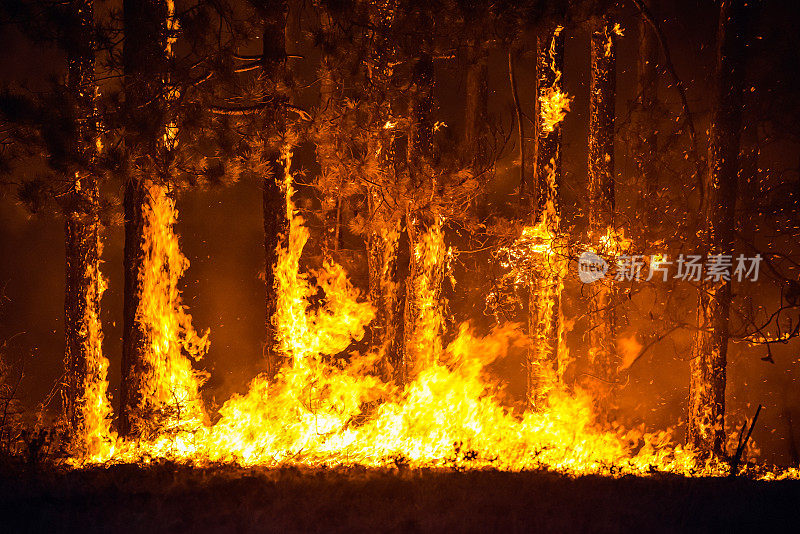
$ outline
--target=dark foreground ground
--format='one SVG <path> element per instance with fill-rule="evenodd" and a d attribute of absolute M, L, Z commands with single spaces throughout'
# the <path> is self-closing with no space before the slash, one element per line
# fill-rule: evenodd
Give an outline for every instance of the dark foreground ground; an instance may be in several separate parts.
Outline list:
<path fill-rule="evenodd" d="M 774 531 L 800 532 L 800 481 L 760 482 L 743 479 L 688 479 L 671 476 L 612 479 L 593 477 L 571 479 L 548 473 L 477 472 L 341 470 L 247 470 L 231 468 L 195 469 L 164 464 L 147 467 L 123 465 L 85 471 L 46 472 L 6 468 L 0 471 L 0 532 L 257 532 L 539 532 L 687 532 Z"/>

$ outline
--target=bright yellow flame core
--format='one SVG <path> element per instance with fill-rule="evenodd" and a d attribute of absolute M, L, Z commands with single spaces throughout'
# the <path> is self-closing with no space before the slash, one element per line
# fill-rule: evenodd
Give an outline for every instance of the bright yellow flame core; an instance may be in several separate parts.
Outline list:
<path fill-rule="evenodd" d="M 85 316 L 82 325 L 81 337 L 85 339 L 87 358 L 81 405 L 83 426 L 81 430 L 83 453 L 93 461 L 105 461 L 113 452 L 113 444 L 116 439 L 116 435 L 111 428 L 112 409 L 109 401 L 107 373 L 109 363 L 102 350 L 103 335 L 98 310 L 94 303 L 99 301 L 107 286 L 98 261 L 87 265 L 86 280 L 97 280 L 88 289 L 86 297 Z"/>
<path fill-rule="evenodd" d="M 162 185 L 148 184 L 147 201 L 143 211 L 144 241 L 143 246 L 144 256 L 140 279 L 142 292 L 136 320 L 145 326 L 147 365 L 140 392 L 150 412 L 169 421 L 165 430 L 186 430 L 200 427 L 207 418 L 199 390 L 206 376 L 193 369 L 191 360 L 199 360 L 209 347 L 208 332 L 200 336 L 192 327 L 192 318 L 182 301 L 178 284 L 189 263 L 180 251 L 178 238 L 174 231 L 177 214 L 173 200 Z"/>
<path fill-rule="evenodd" d="M 563 29 L 560 25 L 555 30 L 548 53 L 548 66 L 555 76 L 552 85 L 541 88 L 539 96 L 539 100 L 541 127 L 544 133 L 549 133 L 554 131 L 556 126 L 563 121 L 570 109 L 572 97 L 561 89 L 561 84 L 562 72 L 558 67 L 556 59 L 556 39 Z"/>

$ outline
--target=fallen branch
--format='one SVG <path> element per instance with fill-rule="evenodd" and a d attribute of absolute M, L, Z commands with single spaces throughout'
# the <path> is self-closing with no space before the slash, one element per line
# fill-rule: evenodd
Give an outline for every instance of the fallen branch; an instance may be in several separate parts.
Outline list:
<path fill-rule="evenodd" d="M 746 435 L 742 441 L 742 437 L 747 426 L 747 421 L 743 425 L 740 433 L 736 452 L 731 462 L 731 470 L 729 476 L 734 477 L 737 475 L 739 464 L 745 449 L 750 438 L 759 415 L 762 408 L 762 404 L 759 404 Z"/>

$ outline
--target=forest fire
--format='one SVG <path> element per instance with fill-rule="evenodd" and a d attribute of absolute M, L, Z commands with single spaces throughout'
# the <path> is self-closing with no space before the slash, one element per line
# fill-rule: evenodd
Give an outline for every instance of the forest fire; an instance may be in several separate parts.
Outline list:
<path fill-rule="evenodd" d="M 518 414 L 503 405 L 498 386 L 487 379 L 486 367 L 514 347 L 528 344 L 517 325 L 504 325 L 485 337 L 477 337 L 465 323 L 447 349 L 441 349 L 441 311 L 431 294 L 429 279 L 417 282 L 425 294 L 413 356 L 417 362 L 410 383 L 403 389 L 374 377 L 375 354 L 352 354 L 345 365 L 324 359 L 346 350 L 352 340 L 361 338 L 375 311 L 352 286 L 340 266 L 328 262 L 315 274 L 316 288 L 299 266 L 309 234 L 291 199 L 291 153 L 285 153 L 286 209 L 290 219 L 288 247 L 280 249 L 275 273 L 279 307 L 274 319 L 281 348 L 293 361 L 272 382 L 257 376 L 246 395 L 232 397 L 219 409 L 220 419 L 211 425 L 198 394 L 205 377 L 191 369 L 191 360 L 181 355 L 181 347 L 196 359 L 202 355 L 209 334 L 198 336 L 175 288 L 188 263 L 179 250 L 173 226 L 178 213 L 162 188 L 150 187 L 144 246 L 147 253 L 140 313 L 153 330 L 148 333 L 149 373 L 140 393 L 153 407 L 149 420 L 163 420 L 148 439 L 132 442 L 114 437 L 108 428 L 87 427 L 88 454 L 74 458 L 77 465 L 100 461 L 150 461 L 162 457 L 204 465 L 215 462 L 273 466 L 296 464 L 311 466 L 360 465 L 380 467 L 403 462 L 412 467 L 492 467 L 505 470 L 546 469 L 572 474 L 646 474 L 658 469 L 682 473 L 697 472 L 693 454 L 671 444 L 668 433 L 605 431 L 596 423 L 590 393 L 582 391 L 571 393 L 557 387 L 557 377 L 549 375 L 545 406 Z M 545 218 L 540 228 L 525 228 L 521 240 L 532 254 L 552 262 L 551 237 Z M 416 250 L 417 260 L 428 265 L 442 260 L 442 230 L 435 225 Z M 90 420 L 107 421 L 107 399 L 86 408 Z M 309 300 L 320 288 L 325 296 L 324 308 L 310 311 Z M 108 385 L 99 377 L 90 390 L 104 393 Z M 551 315 L 543 315 L 542 323 L 552 321 Z M 709 464 L 707 474 L 714 473 L 715 465 Z"/>
<path fill-rule="evenodd" d="M 75 502 L 108 485 L 122 497 L 104 510 L 100 529 L 120 524 L 141 497 L 155 516 L 195 494 L 203 505 L 223 499 L 219 518 L 237 515 L 237 501 L 258 503 L 244 514 L 251 529 L 268 508 L 276 531 L 289 487 L 325 496 L 315 513 L 342 509 L 341 495 L 386 482 L 392 510 L 403 507 L 405 521 L 369 520 L 393 530 L 473 530 L 471 509 L 497 511 L 493 530 L 519 530 L 534 524 L 560 530 L 594 530 L 575 511 L 601 496 L 625 493 L 647 516 L 665 497 L 676 509 L 658 509 L 655 531 L 738 525 L 751 502 L 771 522 L 794 511 L 782 504 L 800 490 L 800 450 L 795 429 L 800 328 L 800 191 L 796 156 L 800 143 L 796 80 L 783 80 L 800 44 L 784 30 L 792 9 L 743 0 L 698 3 L 646 1 L 403 2 L 392 0 L 115 0 L 111 2 L 15 0 L 0 8 L 0 41 L 21 52 L 0 60 L 0 206 L 0 242 L 12 244 L 0 264 L 0 496 L 32 521 L 40 507 L 56 501 L 55 517 L 72 517 Z M 460 518 L 430 520 L 408 512 L 434 503 L 440 482 L 463 500 Z M 527 496 L 549 502 L 551 488 L 563 488 L 570 507 L 537 515 Z M 206 510 L 182 513 L 181 529 L 215 530 Z M 696 492 L 712 494 L 719 487 L 727 505 L 683 509 Z M 630 514 L 616 506 L 601 530 L 631 530 Z M 497 497 L 475 496 L 473 489 L 498 482 Z"/>

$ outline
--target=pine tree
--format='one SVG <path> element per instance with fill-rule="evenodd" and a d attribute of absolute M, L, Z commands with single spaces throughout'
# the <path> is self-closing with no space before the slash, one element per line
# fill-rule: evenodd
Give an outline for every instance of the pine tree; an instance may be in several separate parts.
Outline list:
<path fill-rule="evenodd" d="M 590 240 L 596 249 L 604 252 L 609 238 L 614 239 L 614 217 L 615 199 L 614 176 L 614 129 L 616 89 L 615 30 L 614 24 L 606 14 L 593 19 L 590 44 L 591 64 L 589 133 L 588 144 L 589 208 L 588 216 Z M 615 346 L 615 323 L 613 278 L 607 277 L 590 285 L 589 314 L 591 324 L 589 328 L 589 355 L 594 377 L 600 378 L 592 383 L 599 404 L 607 410 L 610 404 L 611 386 L 616 380 L 616 371 L 619 363 Z"/>
<path fill-rule="evenodd" d="M 658 78 L 658 41 L 655 33 L 646 19 L 642 15 L 639 24 L 637 68 L 637 92 L 633 122 L 632 150 L 637 176 L 637 181 L 643 189 L 643 207 L 642 222 L 647 230 L 641 234 L 645 236 L 656 229 L 659 223 L 658 188 L 658 173 L 656 163 L 657 159 L 658 141 L 656 117 Z M 657 8 L 657 0 L 651 0 L 648 5 L 651 12 Z"/>
<path fill-rule="evenodd" d="M 704 205 L 702 211 L 701 245 L 708 258 L 718 254 L 733 255 L 735 211 L 739 170 L 738 160 L 743 97 L 746 23 L 749 15 L 746 11 L 746 0 L 723 0 L 720 6 L 716 56 L 716 71 L 714 81 L 708 171 L 705 181 Z M 725 434 L 724 424 L 727 351 L 729 332 L 729 319 L 732 295 L 730 281 L 722 278 L 718 280 L 703 280 L 699 289 L 698 314 L 698 329 L 694 337 L 692 352 L 689 401 L 688 442 L 701 452 L 719 456 L 724 454 Z"/>
<path fill-rule="evenodd" d="M 286 80 L 286 24 L 288 5 L 285 0 L 273 2 L 259 2 L 256 6 L 261 16 L 263 26 L 261 66 L 262 70 L 261 81 L 265 104 L 258 120 L 263 128 L 262 139 L 258 150 L 263 177 L 263 212 L 266 296 L 265 300 L 266 322 L 266 339 L 264 351 L 268 362 L 268 375 L 274 377 L 284 363 L 284 355 L 279 353 L 277 333 L 273 320 L 277 307 L 277 288 L 274 270 L 278 260 L 278 248 L 287 244 L 289 226 L 286 205 L 285 169 L 280 139 L 285 135 L 286 125 L 285 106 L 287 99 L 285 92 Z"/>
<path fill-rule="evenodd" d="M 74 126 L 71 150 L 73 158 L 81 164 L 81 169 L 75 171 L 73 184 L 66 198 L 65 221 L 66 265 L 65 272 L 65 324 L 67 375 L 65 394 L 66 419 L 75 438 L 105 439 L 109 437 L 109 425 L 110 407 L 106 393 L 108 361 L 102 353 L 102 333 L 100 321 L 100 301 L 105 285 L 100 271 L 101 253 L 100 230 L 100 199 L 96 160 L 99 145 L 96 100 L 98 90 L 95 81 L 95 34 L 93 0 L 71 0 L 69 7 L 69 30 L 65 40 L 67 52 L 68 70 L 67 88 L 70 97 Z M 95 413 L 87 414 L 87 405 L 91 405 Z"/>
<path fill-rule="evenodd" d="M 410 257 L 408 276 L 406 282 L 404 337 L 405 371 L 408 377 L 438 360 L 442 349 L 441 342 L 443 318 L 442 285 L 445 273 L 445 255 L 443 219 L 433 198 L 441 195 L 443 186 L 432 171 L 434 121 L 433 116 L 434 106 L 433 89 L 434 77 L 433 62 L 429 53 L 423 52 L 418 56 L 412 72 L 408 118 L 409 122 L 407 154 L 410 186 L 416 195 L 416 201 L 406 217 Z"/>
<path fill-rule="evenodd" d="M 561 294 L 563 286 L 563 262 L 557 241 L 561 233 L 560 225 L 561 141 L 561 123 L 564 109 L 561 85 L 564 57 L 564 38 L 561 26 L 552 25 L 537 37 L 536 54 L 537 99 L 536 104 L 536 127 L 533 182 L 536 190 L 531 196 L 529 221 L 540 235 L 535 239 L 543 241 L 546 249 L 539 259 L 540 267 L 529 293 L 528 325 L 531 344 L 527 359 L 527 395 L 529 403 L 535 407 L 541 407 L 559 374 L 559 348 L 562 336 L 561 311 Z"/>

